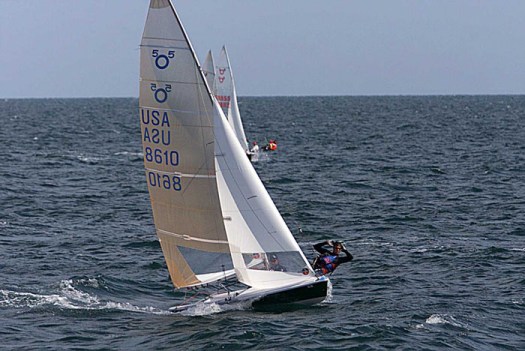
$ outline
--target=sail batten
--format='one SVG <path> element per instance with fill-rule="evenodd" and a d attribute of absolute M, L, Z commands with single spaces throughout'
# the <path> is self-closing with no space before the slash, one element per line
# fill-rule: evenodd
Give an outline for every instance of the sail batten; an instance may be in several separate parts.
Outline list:
<path fill-rule="evenodd" d="M 163 171 L 149 168 L 144 168 L 148 171 L 150 171 L 163 174 L 171 175 L 175 175 L 180 177 L 189 178 L 203 178 L 212 179 L 216 178 L 216 175 L 211 175 L 193 174 L 189 174 L 185 173 L 185 174 L 178 172 Z"/>
<path fill-rule="evenodd" d="M 141 47 L 145 47 L 166 48 L 171 48 L 185 50 L 189 50 L 188 48 L 183 45 L 179 47 L 178 47 L 171 45 L 150 45 L 146 43 L 140 45 Z M 181 42 L 179 43 L 184 44 L 186 43 L 184 39 L 173 39 L 157 37 L 143 37 L 143 40 L 147 42 L 147 40 L 161 40 L 171 42 L 169 41 L 176 42 Z"/>

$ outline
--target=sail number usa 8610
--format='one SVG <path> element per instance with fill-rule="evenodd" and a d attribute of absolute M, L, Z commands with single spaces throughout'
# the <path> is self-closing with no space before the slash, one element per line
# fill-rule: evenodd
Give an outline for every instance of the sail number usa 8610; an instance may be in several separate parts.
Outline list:
<path fill-rule="evenodd" d="M 153 162 L 159 165 L 175 166 L 179 165 L 179 153 L 174 150 L 164 150 L 147 146 L 143 149 L 145 150 L 144 157 L 147 162 Z"/>
<path fill-rule="evenodd" d="M 147 170 L 147 178 L 149 186 L 158 188 L 166 190 L 170 190 L 179 191 L 182 189 L 181 178 L 179 175 L 167 174 L 161 174 L 153 171 Z"/>

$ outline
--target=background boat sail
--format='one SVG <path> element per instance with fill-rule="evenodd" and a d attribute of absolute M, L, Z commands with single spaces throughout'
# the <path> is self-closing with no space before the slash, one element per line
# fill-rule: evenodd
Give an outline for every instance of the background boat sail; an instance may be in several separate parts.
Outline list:
<path fill-rule="evenodd" d="M 206 79 L 208 86 L 213 93 L 215 92 L 214 83 L 215 85 L 215 68 L 213 56 L 211 50 L 209 50 L 204 63 L 203 67 L 202 67 L 204 75 Z"/>
<path fill-rule="evenodd" d="M 145 169 L 156 230 L 173 284 L 178 288 L 195 286 L 233 276 L 249 287 L 228 296 L 227 301 L 253 300 L 253 306 L 261 303 L 320 302 L 326 297 L 328 281 L 326 277 L 316 277 L 309 263 L 289 230 L 248 159 L 231 126 L 213 96 L 198 63 L 197 58 L 173 6 L 169 0 L 151 0 L 141 44 L 140 73 L 140 115 Z M 272 257 L 278 257 L 283 269 L 276 270 L 272 265 Z M 207 300 L 222 303 L 226 301 L 223 295 L 216 295 Z"/>
<path fill-rule="evenodd" d="M 223 112 L 233 129 L 237 138 L 245 152 L 249 151 L 249 147 L 243 126 L 238 105 L 236 89 L 230 62 L 225 45 L 223 46 L 216 66 L 215 75 L 214 93 Z"/>

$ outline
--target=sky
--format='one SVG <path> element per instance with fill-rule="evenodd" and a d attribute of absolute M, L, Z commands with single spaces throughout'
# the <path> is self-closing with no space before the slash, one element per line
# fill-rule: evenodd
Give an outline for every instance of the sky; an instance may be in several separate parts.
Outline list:
<path fill-rule="evenodd" d="M 525 0 L 190 0 L 172 0 L 201 62 L 210 48 L 217 58 L 222 44 L 227 46 L 239 96 L 374 95 L 525 94 Z M 139 45 L 150 0 L 0 0 L 0 98 L 107 97 L 138 97 Z"/>

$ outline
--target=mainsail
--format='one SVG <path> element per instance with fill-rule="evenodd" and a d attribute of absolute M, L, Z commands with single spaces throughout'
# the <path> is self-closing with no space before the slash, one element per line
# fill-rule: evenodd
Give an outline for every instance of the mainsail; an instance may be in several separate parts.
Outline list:
<path fill-rule="evenodd" d="M 313 282 L 316 278 L 309 264 L 249 161 L 230 124 L 210 91 L 193 49 L 170 0 L 151 0 L 141 45 L 140 86 L 140 115 L 145 169 L 155 226 L 173 283 L 177 287 L 186 287 L 214 281 L 235 274 L 238 280 L 253 288 L 268 289 Z M 269 257 L 277 257 L 286 269 L 272 270 Z"/>
<path fill-rule="evenodd" d="M 223 46 L 216 66 L 214 92 L 219 104 L 223 110 L 224 114 L 232 127 L 236 136 L 245 152 L 248 151 L 249 146 L 247 141 L 242 122 L 238 105 L 237 97 L 233 75 L 228 54 L 225 46 Z"/>
<path fill-rule="evenodd" d="M 140 113 L 145 169 L 156 229 L 173 283 L 178 287 L 189 286 L 216 279 L 222 272 L 232 268 L 231 257 L 219 202 L 215 170 L 215 148 L 213 128 L 213 103 L 199 68 L 192 48 L 169 0 L 151 0 L 141 44 L 140 85 Z"/>

